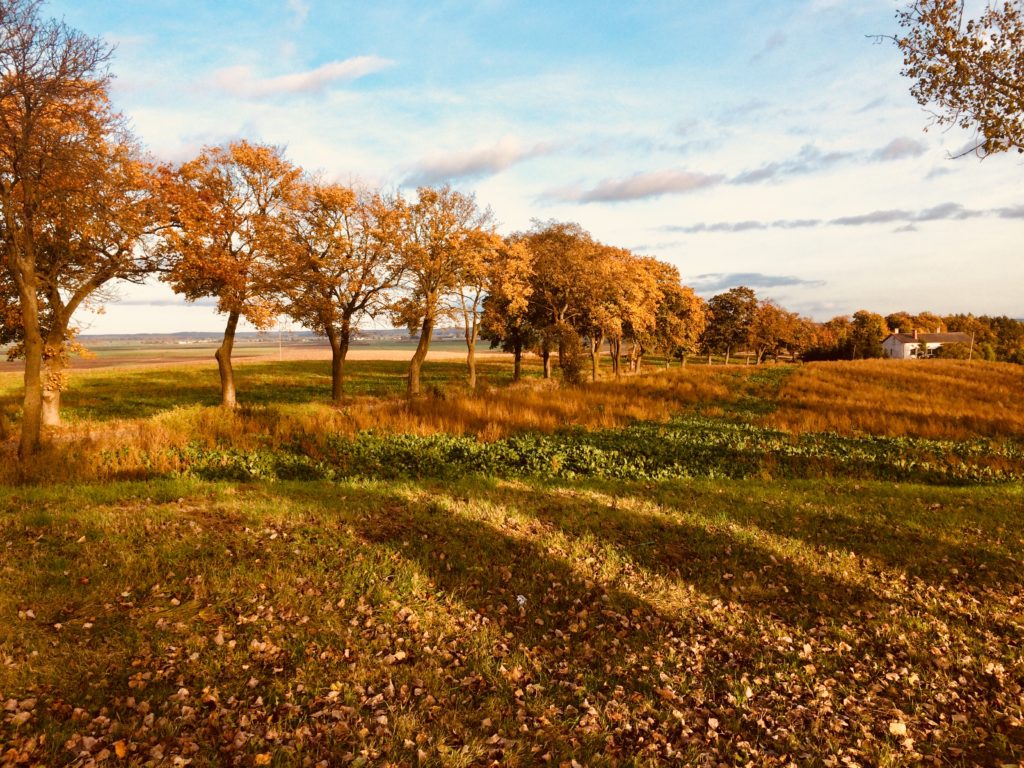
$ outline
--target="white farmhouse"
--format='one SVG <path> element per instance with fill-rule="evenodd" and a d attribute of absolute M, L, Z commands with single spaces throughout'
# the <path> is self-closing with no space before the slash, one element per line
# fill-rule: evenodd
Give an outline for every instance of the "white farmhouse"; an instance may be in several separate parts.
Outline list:
<path fill-rule="evenodd" d="M 961 343 L 971 345 L 973 341 L 971 335 L 959 332 L 947 333 L 919 333 L 916 329 L 913 334 L 901 333 L 897 330 L 882 341 L 883 352 L 885 356 L 892 359 L 919 359 L 933 356 L 934 350 L 946 344 Z"/>

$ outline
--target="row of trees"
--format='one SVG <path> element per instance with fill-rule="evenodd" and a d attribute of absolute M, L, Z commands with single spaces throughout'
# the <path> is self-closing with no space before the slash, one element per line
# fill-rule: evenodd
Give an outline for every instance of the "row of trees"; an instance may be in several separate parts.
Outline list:
<path fill-rule="evenodd" d="M 214 296 L 227 324 L 217 356 L 224 405 L 235 405 L 231 356 L 235 332 L 242 317 L 262 329 L 282 313 L 326 336 L 332 347 L 333 395 L 340 398 L 349 335 L 361 317 L 384 315 L 420 336 L 409 370 L 409 393 L 419 393 L 421 369 L 435 326 L 459 317 L 465 330 L 470 385 L 475 384 L 474 348 L 479 337 L 514 353 L 517 374 L 524 350 L 538 352 L 548 377 L 555 358 L 567 379 L 580 379 L 588 351 L 594 378 L 606 345 L 616 374 L 626 345 L 633 370 L 650 350 L 678 360 L 698 351 L 729 356 L 742 349 L 757 356 L 831 352 L 848 358 L 874 354 L 885 320 L 866 311 L 818 325 L 738 287 L 705 303 L 681 283 L 675 267 L 598 242 L 575 224 L 536 221 L 529 230 L 502 238 L 496 232 L 492 215 L 471 197 L 448 188 L 422 188 L 411 198 L 329 184 L 291 164 L 278 148 L 241 143 L 203 149 L 195 159 L 175 167 L 150 162 L 109 102 L 109 46 L 42 14 L 38 0 L 0 0 L 0 326 L 0 340 L 26 359 L 20 456 L 29 456 L 39 448 L 42 425 L 57 422 L 66 358 L 75 350 L 73 316 L 83 306 L 102 303 L 113 280 L 143 281 L 155 273 L 189 300 Z M 981 322 L 994 329 L 993 350 L 1011 350 L 1012 320 L 963 318 L 961 324 Z M 907 37 L 908 74 L 934 54 L 934 39 Z M 948 16 L 939 11 L 904 17 L 910 28 L 939 28 Z M 991 136 L 986 127 L 986 152 L 1020 145 Z M 1007 10 L 1007 25 L 1019 19 Z"/>

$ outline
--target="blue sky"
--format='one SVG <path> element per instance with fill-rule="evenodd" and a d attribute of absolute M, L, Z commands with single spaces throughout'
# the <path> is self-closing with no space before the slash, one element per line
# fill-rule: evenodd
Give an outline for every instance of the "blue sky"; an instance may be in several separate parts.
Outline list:
<path fill-rule="evenodd" d="M 308 0 L 215 3 L 160 0 L 61 0 L 46 7 L 75 26 L 116 43 L 114 98 L 148 148 L 163 160 L 185 160 L 203 146 L 242 137 L 286 146 L 291 159 L 330 178 L 395 189 L 448 181 L 492 207 L 504 232 L 526 228 L 532 218 L 580 221 L 595 237 L 676 263 L 686 281 L 708 295 L 741 282 L 818 320 L 860 309 L 1024 314 L 1022 161 L 1017 156 L 948 159 L 971 139 L 969 132 L 922 131 L 930 118 L 910 97 L 896 50 L 867 36 L 895 32 L 894 0 L 792 0 L 772 3 L 639 0 L 635 2 L 335 2 Z M 83 317 L 87 332 L 218 330 L 223 324 L 208 305 L 187 306 L 159 284 L 120 288 L 121 300 L 101 315 Z"/>

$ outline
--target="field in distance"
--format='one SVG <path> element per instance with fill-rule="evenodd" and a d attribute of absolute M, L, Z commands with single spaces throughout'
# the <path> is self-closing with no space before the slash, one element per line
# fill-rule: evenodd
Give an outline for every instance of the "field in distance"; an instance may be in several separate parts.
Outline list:
<path fill-rule="evenodd" d="M 76 371 L 65 397 L 66 424 L 55 432 L 35 484 L 0 484 L 0 760 L 11 764 L 372 765 L 845 765 L 1002 765 L 1023 760 L 1024 428 L 1017 405 L 1024 369 L 1010 365 L 932 361 L 672 368 L 571 389 L 543 382 L 535 360 L 516 386 L 505 358 L 484 360 L 480 392 L 466 392 L 459 361 L 436 359 L 423 371 L 428 397 L 405 399 L 402 361 L 353 360 L 342 407 L 329 403 L 329 371 L 320 360 L 255 361 L 239 365 L 240 410 L 227 415 L 217 408 L 216 370 L 208 364 Z M 0 395 L 9 434 L 17 428 L 17 376 L 3 374 Z"/>

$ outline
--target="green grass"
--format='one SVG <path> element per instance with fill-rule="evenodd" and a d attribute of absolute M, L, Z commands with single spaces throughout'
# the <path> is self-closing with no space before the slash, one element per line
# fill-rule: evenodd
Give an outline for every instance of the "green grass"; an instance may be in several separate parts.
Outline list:
<path fill-rule="evenodd" d="M 33 762 L 67 765 L 122 748 L 129 764 L 181 756 L 195 765 L 341 763 L 442 765 L 630 764 L 828 765 L 845 757 L 864 765 L 915 765 L 932 756 L 946 765 L 1013 763 L 1024 757 L 1021 722 L 1024 550 L 1020 524 L 1023 486 L 956 488 L 845 482 L 680 481 L 656 483 L 476 481 L 232 484 L 177 480 L 120 485 L 7 489 L 0 496 L 0 693 L 15 701 L 0 723 L 0 742 L 16 752 L 31 744 Z"/>
<path fill-rule="evenodd" d="M 0 486 L 0 765 L 439 765 L 694 765 L 813 766 L 1010 765 L 1024 761 L 1024 445 L 1012 438 L 957 440 L 786 432 L 764 426 L 792 367 L 723 368 L 730 395 L 708 397 L 672 419 L 593 431 L 578 428 L 485 441 L 464 434 L 324 434 L 329 373 L 325 362 L 266 362 L 238 365 L 241 409 L 228 420 L 218 410 L 214 366 L 76 372 L 65 398 L 68 420 L 104 433 L 97 449 L 88 435 L 52 446 L 67 463 L 100 461 L 108 474 L 141 477 L 137 482 Z M 348 386 L 354 402 L 401 395 L 406 363 L 352 362 Z M 461 389 L 465 367 L 454 361 L 427 364 L 424 376 L 431 409 L 453 406 L 443 393 Z M 166 430 L 223 426 L 213 440 L 167 443 Z M 486 362 L 480 372 L 494 386 L 509 382 L 509 366 Z M 16 410 L 17 382 L 0 378 L 0 409 Z M 157 438 L 121 446 L 118 431 L 150 427 Z"/>
<path fill-rule="evenodd" d="M 220 403 L 219 378 L 215 364 L 141 368 L 131 370 L 109 369 L 73 371 L 68 389 L 62 394 L 62 417 L 71 422 L 151 417 L 178 407 L 215 406 Z M 331 381 L 329 361 L 261 361 L 234 365 L 239 403 L 252 406 L 271 406 L 329 402 Z M 392 396 L 405 393 L 408 363 L 400 361 L 352 361 L 347 364 L 346 394 L 350 396 Z M 431 391 L 460 386 L 465 378 L 465 364 L 460 361 L 438 361 L 424 363 L 422 375 L 424 390 Z M 13 415 L 20 409 L 21 383 L 15 374 L 9 373 L 0 378 L 0 411 Z M 482 384 L 503 385 L 511 381 L 511 368 L 504 363 L 478 362 L 478 376 Z"/>

